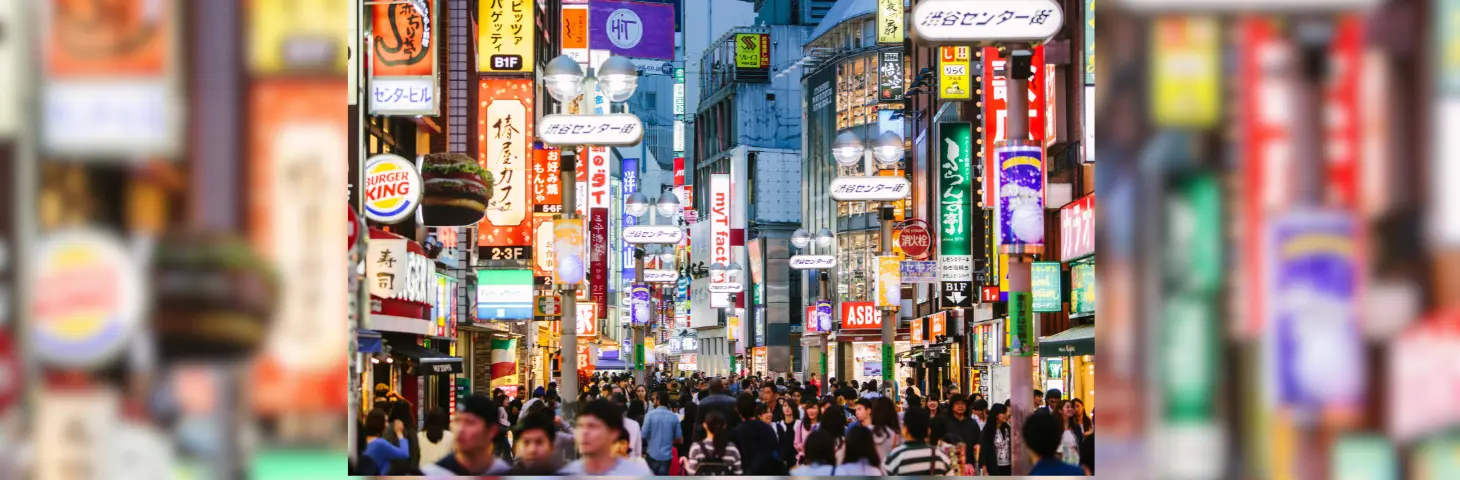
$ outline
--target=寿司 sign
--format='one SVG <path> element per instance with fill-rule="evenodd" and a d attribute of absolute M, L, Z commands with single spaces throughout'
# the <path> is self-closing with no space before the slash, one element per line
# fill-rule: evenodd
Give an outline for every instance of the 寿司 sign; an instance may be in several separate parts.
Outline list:
<path fill-rule="evenodd" d="M 637 115 L 620 113 L 603 115 L 576 115 L 556 114 L 544 116 L 537 126 L 537 134 L 544 144 L 556 146 L 631 146 L 639 144 L 643 135 L 643 124 Z"/>
<path fill-rule="evenodd" d="M 1061 248 L 1060 261 L 1068 261 L 1095 253 L 1095 197 L 1093 193 L 1075 200 L 1060 208 Z"/>
<path fill-rule="evenodd" d="M 842 302 L 842 330 L 859 329 L 880 329 L 882 325 L 881 313 L 876 307 L 874 302 Z"/>
<path fill-rule="evenodd" d="M 394 299 L 420 303 L 430 303 L 436 294 L 435 263 L 424 255 L 424 250 L 416 243 L 391 233 L 372 229 L 367 247 L 367 267 L 366 274 L 372 296 L 384 299 Z"/>
<path fill-rule="evenodd" d="M 391 154 L 382 154 L 371 157 L 365 167 L 364 201 L 367 218 L 380 223 L 396 223 L 409 217 L 419 205 L 422 191 L 422 180 L 414 164 L 402 157 Z"/>
<path fill-rule="evenodd" d="M 985 44 L 1000 42 L 1042 42 L 1054 36 L 1063 25 L 1063 14 L 1060 4 L 1052 0 L 925 0 L 917 4 L 911 12 L 909 21 L 918 37 L 933 43 L 951 42 Z"/>
<path fill-rule="evenodd" d="M 843 176 L 833 179 L 829 187 L 831 198 L 837 201 L 890 201 L 903 199 L 911 193 L 911 185 L 905 177 L 876 176 L 858 177 Z"/>
<path fill-rule="evenodd" d="M 635 226 L 623 228 L 622 234 L 625 242 L 632 244 L 676 244 L 680 242 L 683 236 L 683 232 L 677 226 Z"/>

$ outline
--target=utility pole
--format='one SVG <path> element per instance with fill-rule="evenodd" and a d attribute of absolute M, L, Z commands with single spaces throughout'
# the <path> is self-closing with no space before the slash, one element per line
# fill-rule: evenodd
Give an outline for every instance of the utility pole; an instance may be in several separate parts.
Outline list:
<path fill-rule="evenodd" d="M 643 360 L 645 355 L 644 351 L 646 326 L 654 322 L 654 308 L 649 308 L 647 324 L 638 324 L 632 325 L 634 352 L 633 364 L 635 384 L 647 386 L 645 366 Z M 634 249 L 635 263 L 635 283 L 630 289 L 630 309 L 637 308 L 635 304 L 636 300 L 632 298 L 633 290 L 644 283 L 644 265 L 645 247 L 637 245 Z"/>
<path fill-rule="evenodd" d="M 1025 450 L 1022 429 L 1025 418 L 1033 412 L 1033 361 L 1029 351 L 1033 345 L 1021 345 L 1022 352 L 1010 352 L 1010 392 L 1012 407 L 1010 412 L 1012 461 L 1012 472 L 1015 476 L 1028 474 L 1030 466 Z M 1032 74 L 1032 51 L 1026 46 L 1012 47 L 1008 48 L 1011 53 L 1007 66 L 1007 103 L 1006 138 L 999 142 L 998 147 L 1034 144 L 1027 139 L 1029 133 L 1028 100 L 1027 94 L 1029 78 Z M 1009 289 L 1008 328 L 1032 329 L 1034 321 L 1031 310 L 1016 307 L 1022 303 L 1027 307 L 1031 291 L 1030 270 L 1034 252 L 1028 250 L 1016 251 L 1000 244 L 1001 253 L 1009 253 Z M 1029 332 L 1017 332 L 1014 337 L 1017 341 L 1021 335 L 1031 339 L 1035 337 Z M 986 172 L 986 179 L 994 178 L 991 172 Z M 990 76 L 994 72 L 984 72 Z"/>
<path fill-rule="evenodd" d="M 882 307 L 881 331 L 882 343 L 882 351 L 881 355 L 883 387 L 888 387 L 892 391 L 885 394 L 893 398 L 894 402 L 900 402 L 897 385 L 894 378 L 895 364 L 895 337 L 899 319 L 897 306 Z M 881 256 L 893 256 L 892 240 L 895 217 L 895 206 L 885 202 L 880 207 L 881 233 Z M 880 283 L 880 272 L 877 279 Z M 894 287 L 900 288 L 900 285 Z"/>

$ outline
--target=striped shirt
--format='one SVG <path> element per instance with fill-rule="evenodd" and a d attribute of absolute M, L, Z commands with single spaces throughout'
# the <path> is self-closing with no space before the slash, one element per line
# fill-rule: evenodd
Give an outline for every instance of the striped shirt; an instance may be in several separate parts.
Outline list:
<path fill-rule="evenodd" d="M 714 444 L 712 440 L 706 439 L 692 445 L 684 459 L 683 468 L 692 475 L 696 474 L 699 466 L 703 463 L 712 462 L 722 463 L 728 466 L 733 475 L 743 475 L 743 470 L 740 452 L 733 443 L 727 443 L 723 454 L 717 459 L 714 455 Z"/>
<path fill-rule="evenodd" d="M 952 467 L 952 461 L 944 452 L 937 448 L 920 441 L 912 441 L 894 448 L 883 464 L 888 476 L 933 475 L 947 475 Z"/>

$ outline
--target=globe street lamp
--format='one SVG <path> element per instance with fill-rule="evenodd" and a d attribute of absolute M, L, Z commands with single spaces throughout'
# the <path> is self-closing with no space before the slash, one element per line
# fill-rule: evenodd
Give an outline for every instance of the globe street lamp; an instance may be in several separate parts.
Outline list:
<path fill-rule="evenodd" d="M 552 97 L 560 103 L 568 103 L 582 94 L 582 83 L 585 77 L 582 69 L 576 60 L 566 55 L 561 55 L 550 61 L 544 69 L 543 81 Z"/>
<path fill-rule="evenodd" d="M 877 139 L 877 146 L 873 148 L 873 153 L 879 164 L 884 167 L 892 167 L 902 160 L 904 153 L 904 142 L 902 137 L 893 131 L 888 130 L 883 132 Z"/>
<path fill-rule="evenodd" d="M 612 56 L 599 67 L 597 77 L 609 101 L 616 103 L 626 102 L 633 94 L 637 86 L 638 73 L 631 61 L 621 56 Z"/>
<path fill-rule="evenodd" d="M 798 229 L 793 232 L 791 239 L 791 243 L 798 249 L 805 249 L 809 244 L 811 239 L 809 233 L 803 229 Z"/>
<path fill-rule="evenodd" d="M 832 154 L 837 163 L 845 167 L 855 166 L 862 158 L 864 150 L 862 142 L 858 136 L 850 131 L 844 131 L 834 140 L 832 148 Z"/>
<path fill-rule="evenodd" d="M 659 214 L 664 217 L 671 218 L 680 210 L 681 204 L 676 195 L 670 192 L 665 192 L 659 199 L 656 205 Z"/>
<path fill-rule="evenodd" d="M 815 237 L 815 241 L 818 246 L 822 248 L 828 248 L 833 245 L 835 238 L 828 228 L 822 228 L 817 233 Z"/>
<path fill-rule="evenodd" d="M 636 218 L 642 218 L 648 212 L 650 203 L 646 195 L 641 192 L 633 192 L 625 201 L 625 212 Z"/>

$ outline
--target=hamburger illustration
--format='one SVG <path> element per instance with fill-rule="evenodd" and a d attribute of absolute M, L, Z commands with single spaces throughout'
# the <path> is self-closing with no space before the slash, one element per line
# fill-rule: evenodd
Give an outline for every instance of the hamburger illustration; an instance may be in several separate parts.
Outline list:
<path fill-rule="evenodd" d="M 420 170 L 423 181 L 422 216 L 424 224 L 430 226 L 463 226 L 475 224 L 484 218 L 493 182 L 491 173 L 481 167 L 468 155 L 460 153 L 433 153 L 425 156 Z"/>

